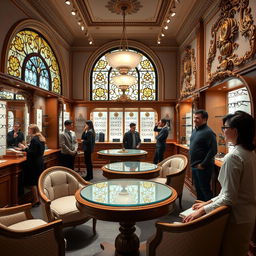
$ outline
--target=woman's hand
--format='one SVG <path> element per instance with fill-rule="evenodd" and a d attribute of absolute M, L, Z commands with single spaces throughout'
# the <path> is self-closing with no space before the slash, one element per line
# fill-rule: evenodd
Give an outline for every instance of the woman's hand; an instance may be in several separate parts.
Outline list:
<path fill-rule="evenodd" d="M 192 205 L 192 209 L 194 210 L 198 210 L 199 209 L 206 205 L 210 204 L 212 201 L 210 200 L 206 202 L 202 202 L 194 203 L 196 204 Z"/>
<path fill-rule="evenodd" d="M 23 150 L 27 147 L 21 143 L 19 143 L 18 146 L 20 148 Z"/>
<path fill-rule="evenodd" d="M 194 220 L 202 216 L 206 213 L 203 207 L 201 208 L 187 216 L 183 219 L 183 223 L 186 223 Z"/>

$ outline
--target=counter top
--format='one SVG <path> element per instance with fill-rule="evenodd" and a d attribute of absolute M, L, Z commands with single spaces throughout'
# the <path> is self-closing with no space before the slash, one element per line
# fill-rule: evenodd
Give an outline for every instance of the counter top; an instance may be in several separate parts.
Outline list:
<path fill-rule="evenodd" d="M 26 156 L 16 157 L 7 156 L 3 156 L 3 158 L 1 160 L 5 161 L 3 162 L 0 161 L 0 168 L 1 168 L 11 165 L 15 164 L 19 164 L 25 161 L 26 160 Z M 47 149 L 46 151 L 45 149 L 44 156 L 45 156 L 49 155 L 53 153 L 58 152 L 61 150 L 59 149 Z"/>

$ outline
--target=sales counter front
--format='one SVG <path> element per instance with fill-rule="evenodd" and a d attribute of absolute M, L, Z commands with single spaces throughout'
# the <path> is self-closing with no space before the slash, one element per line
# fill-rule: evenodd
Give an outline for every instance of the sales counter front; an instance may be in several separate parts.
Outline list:
<path fill-rule="evenodd" d="M 12 156 L 4 156 L 0 161 L 0 207 L 15 205 L 19 204 L 19 190 L 21 175 L 26 159 L 26 155 L 18 157 Z M 44 154 L 44 159 L 45 169 L 53 166 L 58 165 L 59 154 L 60 150 L 58 149 L 47 149 Z"/>

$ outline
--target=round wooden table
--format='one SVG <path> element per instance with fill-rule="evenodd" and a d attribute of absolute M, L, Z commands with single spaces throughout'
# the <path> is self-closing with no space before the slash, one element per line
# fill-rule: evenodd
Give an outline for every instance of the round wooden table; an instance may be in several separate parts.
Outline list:
<path fill-rule="evenodd" d="M 150 179 L 154 178 L 158 176 L 161 169 L 162 168 L 152 163 L 133 161 L 127 161 L 125 162 L 120 162 L 110 163 L 102 167 L 103 175 L 104 176 L 109 179 L 132 178 L 145 179 Z"/>
<path fill-rule="evenodd" d="M 138 149 L 127 149 L 123 150 L 121 149 L 108 149 L 106 150 L 102 150 L 97 152 L 99 158 L 109 160 L 110 164 L 111 162 L 130 161 L 138 161 L 141 159 L 145 158 L 148 153 L 147 151 Z"/>
<path fill-rule="evenodd" d="M 174 202 L 177 197 L 176 191 L 169 186 L 151 181 L 132 179 L 115 179 L 89 185 L 77 191 L 75 195 L 77 202 L 77 206 L 79 210 L 94 218 L 107 221 L 118 222 L 120 223 L 120 233 L 115 240 L 115 246 L 105 243 L 101 244 L 101 246 L 104 251 L 97 255 L 136 256 L 140 254 L 139 250 L 140 244 L 139 239 L 135 233 L 135 223 L 138 221 L 143 221 L 153 219 L 168 214 L 170 210 L 170 205 Z"/>

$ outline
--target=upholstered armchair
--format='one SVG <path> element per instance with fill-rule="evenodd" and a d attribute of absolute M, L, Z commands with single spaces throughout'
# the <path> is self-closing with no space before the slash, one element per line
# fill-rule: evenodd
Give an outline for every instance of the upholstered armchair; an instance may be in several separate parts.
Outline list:
<path fill-rule="evenodd" d="M 166 256 L 180 256 L 184 255 L 189 256 L 201 255 L 214 256 L 218 256 L 220 251 L 221 246 L 225 229 L 229 215 L 230 210 L 227 206 L 223 206 L 216 209 L 210 213 L 188 223 L 156 223 L 157 230 L 155 236 L 148 240 L 146 246 L 147 256 L 159 256 L 157 255 Z"/>
<path fill-rule="evenodd" d="M 47 169 L 41 174 L 39 178 L 38 187 L 40 199 L 42 203 L 43 213 L 44 217 L 49 221 L 52 221 L 56 219 L 62 219 L 64 227 L 69 226 L 75 226 L 86 222 L 92 218 L 79 211 L 76 205 L 75 192 L 79 189 L 91 183 L 87 182 L 77 173 L 68 168 L 61 166 L 55 166 Z M 96 219 L 93 219 L 93 231 L 96 235 Z"/>
<path fill-rule="evenodd" d="M 31 204 L 22 205 L 8 208 L 0 208 L 0 255 L 5 256 L 11 256 L 15 255 L 24 256 L 56 256 L 65 255 L 65 244 L 62 232 L 62 221 L 58 220 L 48 223 L 40 219 L 34 219 L 30 212 Z"/>
<path fill-rule="evenodd" d="M 153 180 L 157 182 L 164 183 L 174 188 L 177 192 L 179 200 L 179 205 L 181 209 L 182 207 L 182 203 L 181 205 L 182 200 L 182 196 L 184 183 L 185 179 L 186 169 L 188 162 L 188 160 L 186 156 L 181 154 L 177 154 L 169 157 L 165 159 L 157 165 L 161 167 L 160 176 L 154 179 Z"/>

